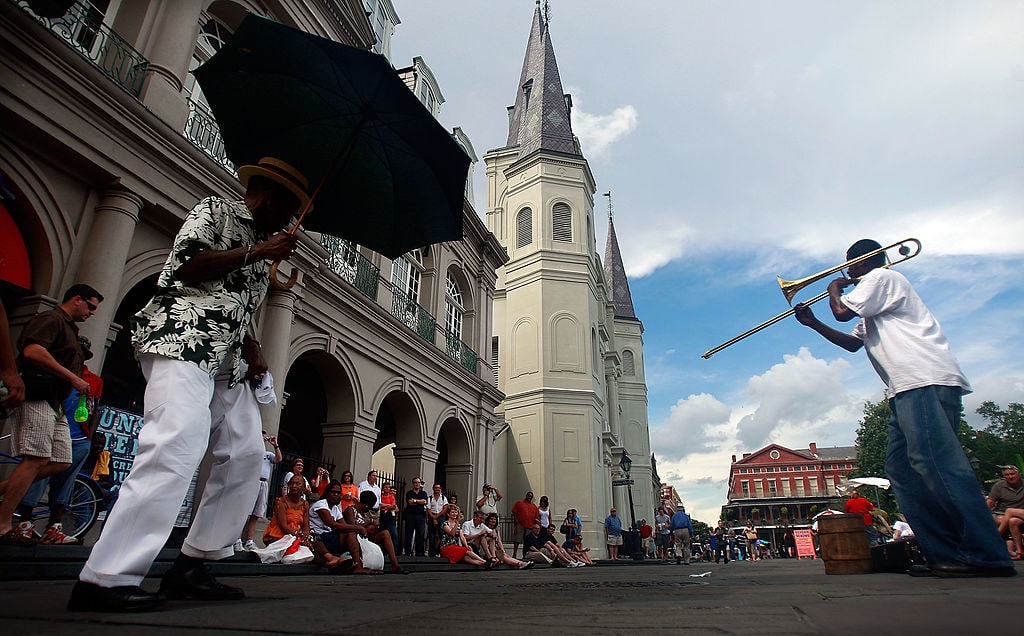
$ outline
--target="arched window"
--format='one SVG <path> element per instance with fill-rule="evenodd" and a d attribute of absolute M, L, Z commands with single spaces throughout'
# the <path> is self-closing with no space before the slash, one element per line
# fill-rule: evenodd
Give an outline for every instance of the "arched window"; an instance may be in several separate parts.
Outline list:
<path fill-rule="evenodd" d="M 623 376 L 635 376 L 635 364 L 634 353 L 630 350 L 625 350 L 623 353 L 622 362 Z"/>
<path fill-rule="evenodd" d="M 553 240 L 559 242 L 572 242 L 572 215 L 570 207 L 565 202 L 561 202 L 554 205 L 552 213 L 552 230 Z"/>
<path fill-rule="evenodd" d="M 392 314 L 412 329 L 419 330 L 420 326 L 420 319 L 418 306 L 422 266 L 422 256 L 418 248 L 394 260 L 391 280 L 393 288 L 393 303 Z"/>
<path fill-rule="evenodd" d="M 227 160 L 218 126 L 212 115 L 206 99 L 192 71 L 212 57 L 231 36 L 231 32 L 224 23 L 215 18 L 211 17 L 201 28 L 189 66 L 189 72 L 184 79 L 182 91 L 188 104 L 189 116 L 185 125 L 184 134 L 190 141 L 203 151 L 232 170 L 232 164 Z"/>
<path fill-rule="evenodd" d="M 522 248 L 532 243 L 532 209 L 528 208 L 524 208 L 518 214 L 516 220 L 516 248 Z"/>
<path fill-rule="evenodd" d="M 462 294 L 454 277 L 449 273 L 446 277 L 446 314 L 445 323 L 447 332 L 461 339 L 464 310 Z"/>

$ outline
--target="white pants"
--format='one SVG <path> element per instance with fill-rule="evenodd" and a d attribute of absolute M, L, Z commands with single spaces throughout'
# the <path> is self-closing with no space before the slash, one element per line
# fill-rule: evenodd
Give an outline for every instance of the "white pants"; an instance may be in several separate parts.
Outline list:
<path fill-rule="evenodd" d="M 138 451 L 129 475 L 121 487 L 119 497 L 79 578 L 104 587 L 139 586 L 169 536 L 192 477 L 208 450 L 213 464 L 189 534 L 180 550 L 186 555 L 212 561 L 233 555 L 232 546 L 253 506 L 264 451 L 259 410 L 252 392 L 243 381 L 229 390 L 227 379 L 215 380 L 191 363 L 148 354 L 139 360 L 146 380 L 144 424 L 140 432 Z"/>

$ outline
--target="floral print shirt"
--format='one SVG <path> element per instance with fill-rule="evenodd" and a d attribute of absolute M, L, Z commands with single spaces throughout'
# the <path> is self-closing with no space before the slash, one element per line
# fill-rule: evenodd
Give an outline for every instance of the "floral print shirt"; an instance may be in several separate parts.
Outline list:
<path fill-rule="evenodd" d="M 267 238 L 266 234 L 257 231 L 251 212 L 243 202 L 210 197 L 201 201 L 192 209 L 175 238 L 171 252 L 158 279 L 156 296 L 134 317 L 133 338 L 136 355 L 150 353 L 194 363 L 214 378 L 230 369 L 232 386 L 241 379 L 240 363 L 243 337 L 269 287 L 269 277 L 263 260 L 235 270 L 221 279 L 192 283 L 183 282 L 175 277 L 175 271 L 201 251 L 209 249 L 220 251 L 252 245 Z"/>

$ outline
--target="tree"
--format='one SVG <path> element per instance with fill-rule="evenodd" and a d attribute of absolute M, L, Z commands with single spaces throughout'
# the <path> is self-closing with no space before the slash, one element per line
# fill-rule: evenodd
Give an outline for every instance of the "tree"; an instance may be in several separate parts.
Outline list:
<path fill-rule="evenodd" d="M 1021 462 L 1021 454 L 1024 450 L 1024 403 L 1010 403 L 1005 411 L 999 405 L 991 401 L 985 401 L 975 411 L 989 422 L 984 429 L 976 431 L 972 429 L 964 442 L 969 451 L 969 455 L 978 458 L 978 471 L 983 481 L 990 481 L 1001 476 L 1000 466 L 1010 464 L 1019 466 Z"/>
<path fill-rule="evenodd" d="M 885 462 L 888 440 L 888 427 L 891 416 L 887 397 L 883 397 L 879 402 L 866 402 L 864 406 L 863 417 L 858 426 L 856 442 L 857 454 L 857 465 L 861 476 L 886 477 Z M 896 513 L 897 507 L 891 490 L 883 490 L 878 493 L 879 506 L 892 514 Z"/>

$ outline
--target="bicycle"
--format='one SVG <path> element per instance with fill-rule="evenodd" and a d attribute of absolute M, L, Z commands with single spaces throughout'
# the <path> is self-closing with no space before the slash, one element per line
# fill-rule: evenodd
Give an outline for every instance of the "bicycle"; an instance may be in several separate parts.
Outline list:
<path fill-rule="evenodd" d="M 75 476 L 70 496 L 61 521 L 64 534 L 79 539 L 85 536 L 97 521 L 101 512 L 106 509 L 106 498 L 102 487 L 87 474 L 81 472 Z M 36 534 L 40 537 L 48 524 L 50 512 L 48 502 L 45 497 L 33 510 L 30 520 L 35 527 Z M 0 450 L 0 465 L 15 465 L 21 463 L 21 458 Z M 11 435 L 4 435 L 0 440 L 7 440 Z"/>

